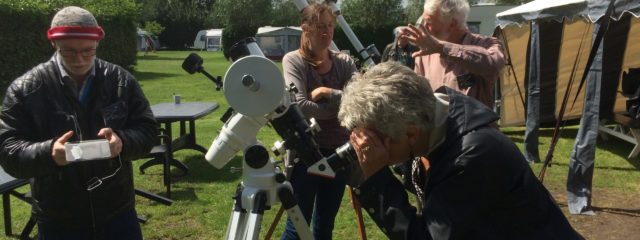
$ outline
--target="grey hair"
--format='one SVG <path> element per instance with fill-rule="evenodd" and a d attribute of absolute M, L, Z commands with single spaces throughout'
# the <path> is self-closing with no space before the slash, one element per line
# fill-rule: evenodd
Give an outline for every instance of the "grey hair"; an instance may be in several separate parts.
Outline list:
<path fill-rule="evenodd" d="M 394 37 L 398 37 L 401 31 L 404 27 L 405 26 L 399 26 L 395 28 L 394 27 L 393 33 Z"/>
<path fill-rule="evenodd" d="M 350 130 L 357 127 L 374 127 L 380 134 L 396 139 L 405 131 L 408 125 L 416 125 L 424 131 L 432 128 L 434 120 L 435 97 L 427 80 L 416 74 L 413 70 L 394 61 L 388 61 L 375 66 L 363 74 L 356 74 L 344 90 L 338 115 L 341 125 Z"/>
<path fill-rule="evenodd" d="M 53 18 L 51 23 L 51 27 L 64 26 L 72 26 L 93 27 L 98 26 L 97 20 L 95 18 L 92 13 L 91 13 L 85 9 L 78 7 L 74 6 L 70 6 L 62 9 L 55 14 Z"/>
<path fill-rule="evenodd" d="M 428 14 L 432 14 L 439 9 L 441 16 L 445 19 L 453 19 L 457 20 L 459 30 L 467 30 L 467 24 L 466 24 L 470 8 L 469 4 L 467 0 L 426 0 L 424 4 L 424 11 Z"/>

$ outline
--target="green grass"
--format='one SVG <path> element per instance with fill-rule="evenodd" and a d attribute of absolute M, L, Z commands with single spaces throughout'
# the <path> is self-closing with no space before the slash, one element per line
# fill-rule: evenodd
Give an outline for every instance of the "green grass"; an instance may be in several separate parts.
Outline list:
<path fill-rule="evenodd" d="M 231 198 L 237 185 L 241 180 L 241 172 L 231 173 L 231 167 L 241 167 L 241 153 L 223 169 L 216 169 L 206 162 L 202 153 L 191 150 L 180 150 L 174 156 L 190 167 L 190 175 L 173 178 L 172 198 L 176 202 L 171 206 L 165 206 L 137 196 L 137 209 L 139 214 L 147 218 L 148 222 L 142 226 L 145 239 L 223 239 L 233 203 Z M 220 104 L 220 108 L 211 114 L 197 120 L 197 142 L 201 145 L 208 147 L 222 125 L 219 119 L 228 106 L 222 92 L 215 91 L 214 84 L 203 75 L 198 73 L 190 75 L 181 69 L 182 61 L 190 52 L 168 51 L 160 51 L 146 56 L 139 55 L 137 68 L 134 72 L 151 104 L 173 101 L 173 94 L 181 94 L 183 102 L 194 101 L 212 101 Z M 640 192 L 639 159 L 628 160 L 624 158 L 631 149 L 631 144 L 610 137 L 608 142 L 599 141 L 596 157 L 594 187 L 612 189 L 624 192 Z M 573 127 L 564 131 L 556 149 L 554 164 L 547 172 L 545 184 L 550 190 L 563 190 L 566 183 L 569 158 L 577 128 Z M 345 193 L 334 231 L 334 239 L 357 239 L 358 235 L 354 211 L 351 206 L 348 193 Z M 145 160 L 134 161 L 135 183 L 136 187 L 155 193 L 164 194 L 161 167 L 157 166 L 147 169 L 146 174 L 142 175 L 136 170 Z M 214 76 L 223 76 L 230 64 L 219 52 L 198 52 L 204 59 L 204 69 Z M 30 210 L 28 205 L 12 197 L 13 230 L 17 233 L 21 230 L 29 216 Z M 259 132 L 258 139 L 270 147 L 279 137 L 271 128 L 265 127 Z M 383 234 L 365 213 L 366 227 L 369 239 L 385 239 Z M 506 128 L 502 130 L 522 149 L 523 128 Z M 541 158 L 545 156 L 552 130 L 542 128 L 540 143 Z M 265 213 L 260 236 L 264 236 L 280 204 Z M 279 238 L 284 226 L 284 219 L 280 219 L 274 238 Z M 541 164 L 535 164 L 531 167 L 537 175 Z"/>
<path fill-rule="evenodd" d="M 599 137 L 595 157 L 595 167 L 593 179 L 593 188 L 608 188 L 618 190 L 624 192 L 640 192 L 640 161 L 638 158 L 630 159 L 625 159 L 633 146 L 629 143 L 624 141 L 610 136 L 606 142 Z M 557 144 L 552 161 L 553 165 L 547 169 L 545 177 L 545 185 L 551 190 L 564 190 L 565 188 L 569 165 L 569 159 L 575 140 L 578 129 L 578 125 L 565 128 L 561 133 L 561 136 Z M 553 133 L 553 128 L 544 128 L 540 130 L 540 139 L 539 148 L 542 162 L 546 156 Z M 501 131 L 511 138 L 518 146 L 523 151 L 524 128 L 503 128 Z M 533 173 L 539 174 L 542 164 L 532 164 Z"/>

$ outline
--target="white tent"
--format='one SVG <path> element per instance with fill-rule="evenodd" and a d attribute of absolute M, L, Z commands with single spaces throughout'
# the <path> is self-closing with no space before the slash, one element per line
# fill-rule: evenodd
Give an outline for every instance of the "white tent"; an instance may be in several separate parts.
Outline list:
<path fill-rule="evenodd" d="M 193 48 L 196 49 L 211 51 L 220 51 L 222 48 L 222 33 L 223 29 L 209 29 L 207 30 L 202 30 L 198 32 L 194 40 Z"/>
<path fill-rule="evenodd" d="M 525 155 L 529 161 L 540 160 L 538 150 L 538 131 L 540 124 L 553 122 L 560 117 L 560 108 L 567 106 L 562 119 L 580 119 L 580 127 L 570 159 L 570 166 L 567 188 L 569 208 L 571 213 L 587 213 L 591 202 L 591 190 L 596 138 L 600 119 L 610 117 L 616 112 L 624 112 L 625 97 L 620 94 L 621 73 L 640 66 L 640 0 L 537 0 L 497 14 L 497 36 L 503 40 L 508 56 L 508 63 L 502 73 L 500 84 L 501 106 L 501 125 L 521 125 L 526 123 L 527 129 L 525 135 Z M 610 2 L 614 1 L 613 12 L 607 12 Z M 591 67 L 586 69 L 590 55 L 593 55 Z M 586 79 L 581 91 L 578 91 L 582 78 Z M 563 104 L 566 91 L 569 100 L 568 104 Z M 603 37 L 598 37 L 600 31 Z"/>
<path fill-rule="evenodd" d="M 300 27 L 278 27 L 267 26 L 259 28 L 256 34 L 257 43 L 263 51 L 266 57 L 275 60 L 279 60 L 288 52 L 298 49 L 300 46 L 300 37 L 302 32 Z"/>

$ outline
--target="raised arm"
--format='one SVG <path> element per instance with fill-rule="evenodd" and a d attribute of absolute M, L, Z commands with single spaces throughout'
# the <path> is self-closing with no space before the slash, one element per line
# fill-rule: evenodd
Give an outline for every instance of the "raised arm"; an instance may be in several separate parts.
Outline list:
<path fill-rule="evenodd" d="M 502 43 L 497 38 L 489 37 L 479 40 L 478 45 L 470 45 L 456 44 L 448 42 L 443 42 L 443 47 L 441 55 L 453 63 L 457 64 L 471 73 L 481 76 L 485 79 L 496 79 L 505 63 Z"/>

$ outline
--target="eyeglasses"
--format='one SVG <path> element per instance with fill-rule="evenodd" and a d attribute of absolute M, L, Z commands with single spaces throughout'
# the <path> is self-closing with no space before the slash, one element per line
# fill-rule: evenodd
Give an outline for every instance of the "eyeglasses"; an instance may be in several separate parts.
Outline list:
<path fill-rule="evenodd" d="M 58 49 L 58 52 L 64 57 L 74 57 L 78 55 L 78 54 L 84 57 L 88 57 L 95 56 L 96 54 L 96 48 L 88 48 L 90 49 L 86 49 L 78 51 L 70 49 Z"/>

